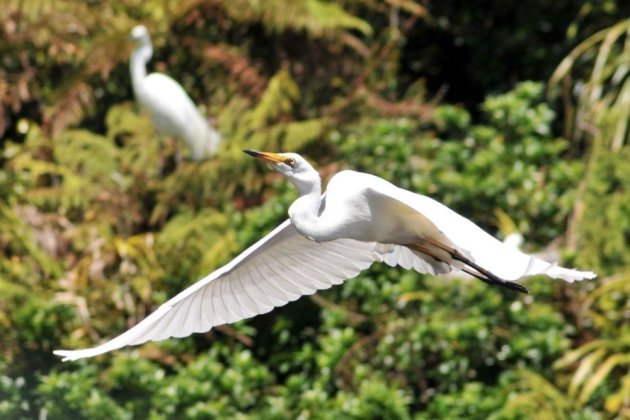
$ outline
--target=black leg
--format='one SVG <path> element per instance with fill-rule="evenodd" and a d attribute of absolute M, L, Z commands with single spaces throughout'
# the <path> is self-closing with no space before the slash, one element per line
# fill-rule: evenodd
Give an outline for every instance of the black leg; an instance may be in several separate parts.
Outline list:
<path fill-rule="evenodd" d="M 467 268 L 464 268 L 461 270 L 484 282 L 491 285 L 502 287 L 524 293 L 528 295 L 528 289 L 520 284 L 504 280 L 497 277 L 493 276 L 495 278 L 487 278 Z"/>
<path fill-rule="evenodd" d="M 528 289 L 520 284 L 502 279 L 475 263 L 463 255 L 457 250 L 430 240 L 425 240 L 429 243 L 449 253 L 453 259 L 457 260 L 476 270 L 476 272 L 467 268 L 461 270 L 483 281 L 488 284 L 493 285 L 528 294 Z M 416 245 L 411 248 L 430 255 L 431 253 L 426 252 L 426 248 Z"/>

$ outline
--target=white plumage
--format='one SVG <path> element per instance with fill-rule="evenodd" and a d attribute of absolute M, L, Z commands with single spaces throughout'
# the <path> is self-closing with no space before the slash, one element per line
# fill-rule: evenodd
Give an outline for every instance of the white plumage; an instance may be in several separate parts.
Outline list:
<path fill-rule="evenodd" d="M 133 88 L 136 99 L 142 108 L 148 112 L 158 132 L 162 135 L 173 136 L 183 139 L 189 148 L 193 160 L 198 161 L 211 156 L 217 152 L 221 139 L 220 135 L 199 112 L 195 105 L 180 84 L 165 74 L 157 73 L 146 74 L 146 64 L 151 58 L 153 52 L 150 37 L 146 27 L 141 25 L 135 27 L 131 33 L 131 38 L 136 42 L 137 47 L 132 54 L 130 62 L 130 70 Z"/>
<path fill-rule="evenodd" d="M 528 255 L 495 239 L 470 221 L 431 198 L 401 189 L 378 177 L 352 171 L 342 171 L 330 180 L 325 198 L 321 195 L 321 183 L 318 172 L 299 155 L 246 151 L 265 160 L 287 177 L 298 189 L 300 196 L 289 209 L 289 219 L 233 260 L 168 301 L 147 318 L 121 335 L 97 347 L 77 351 L 63 350 L 54 351 L 66 361 L 94 356 L 126 346 L 207 331 L 215 326 L 255 316 L 319 290 L 328 288 L 355 276 L 375 262 L 412 269 L 421 273 L 442 274 L 458 268 L 488 283 L 526 292 L 524 287 L 511 281 L 533 275 L 542 274 L 570 281 L 594 278 L 595 273 L 563 268 Z"/>

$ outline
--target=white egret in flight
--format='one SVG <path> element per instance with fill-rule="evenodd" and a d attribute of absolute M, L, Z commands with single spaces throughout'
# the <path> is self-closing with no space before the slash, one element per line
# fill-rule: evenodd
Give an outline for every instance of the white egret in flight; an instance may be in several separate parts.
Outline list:
<path fill-rule="evenodd" d="M 157 73 L 146 74 L 146 63 L 151 59 L 153 51 L 150 37 L 146 27 L 140 25 L 133 28 L 130 38 L 138 45 L 131 55 L 130 68 L 132 84 L 135 96 L 141 107 L 148 112 L 159 134 L 177 137 L 184 140 L 190 150 L 192 159 L 198 161 L 211 156 L 216 153 L 221 141 L 221 136 L 200 113 L 180 84 L 165 74 Z"/>
<path fill-rule="evenodd" d="M 376 176 L 352 171 L 342 171 L 330 179 L 326 194 L 322 194 L 320 175 L 305 159 L 294 153 L 275 154 L 248 150 L 249 154 L 265 161 L 291 181 L 299 192 L 299 198 L 289 207 L 289 219 L 229 263 L 202 279 L 159 307 L 155 312 L 123 334 L 97 347 L 75 351 L 59 350 L 54 352 L 66 361 L 94 356 L 126 346 L 208 331 L 215 326 L 233 322 L 268 312 L 298 298 L 335 285 L 355 276 L 375 262 L 384 262 L 392 267 L 398 265 L 421 273 L 440 274 L 459 269 L 490 284 L 526 292 L 526 288 L 512 281 L 528 276 L 541 274 L 570 281 L 594 278 L 596 273 L 563 268 L 528 255 L 495 239 L 472 222 L 431 198 L 401 189 Z"/>

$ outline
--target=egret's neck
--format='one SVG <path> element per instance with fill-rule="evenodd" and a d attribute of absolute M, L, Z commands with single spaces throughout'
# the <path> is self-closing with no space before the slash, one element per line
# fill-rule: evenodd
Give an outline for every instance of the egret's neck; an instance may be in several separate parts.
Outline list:
<path fill-rule="evenodd" d="M 130 70 L 133 88 L 136 95 L 141 94 L 143 87 L 142 82 L 146 76 L 146 64 L 150 59 L 152 55 L 152 47 L 150 43 L 139 46 L 132 54 L 130 61 Z"/>
<path fill-rule="evenodd" d="M 293 182 L 297 188 L 300 195 L 289 208 L 289 215 L 293 224 L 302 235 L 314 241 L 320 242 L 332 240 L 337 238 L 332 237 L 330 230 L 323 224 L 319 214 L 322 202 L 321 189 L 321 181 L 317 176 L 317 182 L 301 183 Z"/>

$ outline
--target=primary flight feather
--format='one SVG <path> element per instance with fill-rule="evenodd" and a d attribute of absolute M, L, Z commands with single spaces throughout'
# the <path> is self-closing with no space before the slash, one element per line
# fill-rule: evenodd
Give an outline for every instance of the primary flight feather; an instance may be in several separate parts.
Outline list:
<path fill-rule="evenodd" d="M 289 208 L 289 219 L 226 265 L 210 274 L 165 303 L 144 320 L 121 335 L 97 347 L 80 350 L 58 350 L 54 352 L 66 361 L 94 356 L 126 346 L 208 331 L 215 326 L 233 322 L 267 312 L 298 298 L 335 285 L 355 276 L 376 262 L 436 275 L 459 269 L 487 283 L 523 292 L 528 290 L 514 281 L 528 276 L 542 274 L 571 282 L 596 277 L 593 272 L 563 268 L 526 254 L 497 240 L 470 221 L 431 198 L 402 189 L 378 177 L 353 171 L 343 171 L 333 176 L 328 185 L 326 194 L 322 196 L 320 175 L 305 159 L 294 153 L 245 152 L 262 159 L 290 180 L 298 190 L 299 196 Z"/>

